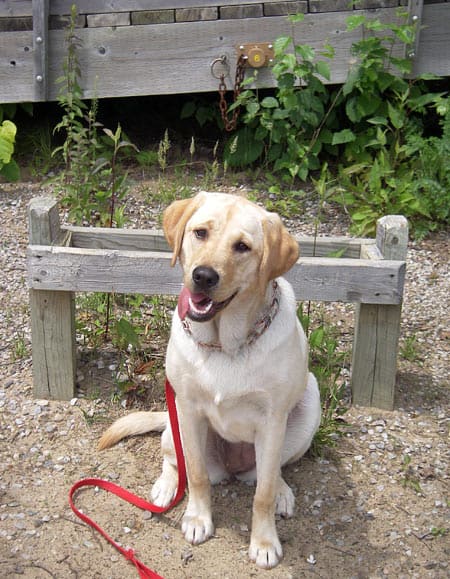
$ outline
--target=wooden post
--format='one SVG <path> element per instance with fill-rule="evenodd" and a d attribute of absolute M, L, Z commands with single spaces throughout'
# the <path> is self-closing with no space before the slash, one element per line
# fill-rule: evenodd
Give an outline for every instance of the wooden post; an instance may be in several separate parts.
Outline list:
<path fill-rule="evenodd" d="M 33 29 L 34 68 L 33 70 L 35 93 L 34 101 L 46 101 L 48 97 L 48 4 L 48 0 L 32 0 Z"/>
<path fill-rule="evenodd" d="M 75 358 L 75 326 L 73 294 L 71 292 L 36 290 L 31 289 L 29 293 L 32 336 L 32 348 L 34 395 L 39 398 L 67 400 L 73 398 L 75 390 L 76 363 Z M 53 245 L 61 239 L 61 234 L 57 201 L 53 198 L 38 198 L 31 201 L 29 207 L 29 239 L 31 245 Z"/>
<path fill-rule="evenodd" d="M 400 333 L 401 305 L 387 305 L 359 304 L 356 309 L 355 330 L 353 348 L 352 375 L 352 385 L 353 403 L 365 406 L 373 406 L 385 409 L 392 409 L 394 404 L 398 343 Z M 408 236 L 408 226 L 406 218 L 402 216 L 386 216 L 377 221 L 376 248 L 369 250 L 370 246 L 361 246 L 362 258 L 370 259 L 379 256 L 385 259 L 402 261 L 406 260 Z"/>

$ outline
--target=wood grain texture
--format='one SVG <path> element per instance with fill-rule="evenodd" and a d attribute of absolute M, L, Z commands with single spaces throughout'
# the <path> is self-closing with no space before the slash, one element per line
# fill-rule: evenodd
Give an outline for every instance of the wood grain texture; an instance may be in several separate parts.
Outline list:
<path fill-rule="evenodd" d="M 356 307 L 355 328 L 352 367 L 352 387 L 353 403 L 361 405 L 390 409 L 394 407 L 398 344 L 400 335 L 401 315 L 401 301 L 396 305 L 373 305 L 361 304 Z M 406 218 L 402 216 L 387 216 L 378 220 L 377 227 L 377 253 L 370 247 L 362 247 L 362 256 L 371 259 L 382 255 L 384 259 L 406 260 L 408 236 L 408 224 Z"/>
<path fill-rule="evenodd" d="M 30 289 L 29 295 L 32 338 L 33 380 L 35 396 L 40 398 L 69 399 L 73 397 L 75 389 L 75 373 L 76 369 L 75 352 L 75 336 L 74 305 L 73 294 L 68 292 L 42 291 Z M 29 237 L 31 243 L 40 243 L 49 246 L 60 241 L 63 236 L 60 227 L 57 199 L 47 197 L 31 200 L 28 211 L 29 219 Z"/>
<path fill-rule="evenodd" d="M 34 101 L 46 101 L 48 97 L 48 23 L 49 17 L 48 10 L 49 0 L 33 0 L 33 40 L 34 62 Z"/>
<path fill-rule="evenodd" d="M 231 87 L 236 59 L 236 47 L 243 42 L 272 42 L 279 36 L 291 34 L 291 25 L 284 16 L 163 24 L 77 29 L 77 36 L 83 41 L 78 53 L 82 73 L 81 84 L 86 98 L 217 91 L 217 80 L 211 76 L 210 63 L 224 54 L 231 64 L 230 77 L 226 81 Z M 33 79 L 33 32 L 0 32 L 0 102 L 34 101 L 35 97 Z M 336 49 L 332 67 L 331 83 L 345 82 L 351 59 L 350 48 L 352 43 L 360 38 L 361 30 L 346 32 L 346 19 L 350 12 L 306 14 L 304 22 L 294 25 L 296 38 L 318 50 L 328 41 Z M 447 30 L 450 17 L 450 3 L 425 5 L 423 12 L 423 25 L 419 50 L 414 62 L 414 73 L 432 72 L 450 76 L 450 35 Z M 62 63 L 66 50 L 64 43 L 64 30 L 50 30 L 48 57 L 49 100 L 56 100 L 59 89 L 55 82 L 62 72 Z M 260 69 L 255 87 L 274 86 L 274 81 L 269 68 Z M 377 9 L 376 16 L 385 21 L 394 21 L 395 8 Z M 186 7 L 186 3 L 173 2 L 179 7 Z M 398 46 L 398 51 L 401 55 L 404 47 Z M 50 11 L 56 9 L 51 1 Z"/>
<path fill-rule="evenodd" d="M 162 232 L 158 230 L 128 229 L 94 228 L 67 226 L 61 229 L 71 233 L 72 247 L 100 249 L 112 249 L 134 251 L 171 251 Z M 374 245 L 376 241 L 363 238 L 351 238 L 343 236 L 335 237 L 319 237 L 315 240 L 309 236 L 296 236 L 300 249 L 301 257 L 337 257 L 335 253 L 339 253 L 339 257 L 354 258 L 359 258 L 362 245 Z"/>
<path fill-rule="evenodd" d="M 182 278 L 180 268 L 170 268 L 170 254 L 166 252 L 142 252 L 38 246 L 30 246 L 28 250 L 28 286 L 34 289 L 62 291 L 103 291 L 117 293 L 167 294 L 179 294 Z M 292 284 L 298 300 L 334 301 L 391 304 L 399 304 L 402 298 L 404 278 L 404 262 L 324 258 L 300 258 L 296 265 L 285 276 Z"/>
<path fill-rule="evenodd" d="M 69 400 L 75 395 L 75 377 L 76 369 L 75 342 L 74 303 L 71 292 L 63 292 L 30 290 L 30 302 L 32 341 L 33 380 L 33 389 L 35 398 Z"/>

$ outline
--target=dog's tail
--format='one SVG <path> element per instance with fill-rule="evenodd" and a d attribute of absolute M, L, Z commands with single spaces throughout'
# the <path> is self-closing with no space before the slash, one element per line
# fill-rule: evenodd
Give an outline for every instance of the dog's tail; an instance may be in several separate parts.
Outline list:
<path fill-rule="evenodd" d="M 162 432 L 166 426 L 168 418 L 168 412 L 136 412 L 122 417 L 112 424 L 104 433 L 101 437 L 98 444 L 98 449 L 101 450 L 108 448 L 114 445 L 122 439 L 128 436 L 138 435 L 153 431 Z"/>

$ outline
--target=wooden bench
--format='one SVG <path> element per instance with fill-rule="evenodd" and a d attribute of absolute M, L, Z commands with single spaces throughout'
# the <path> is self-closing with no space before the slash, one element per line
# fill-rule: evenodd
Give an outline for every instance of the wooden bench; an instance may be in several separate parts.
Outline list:
<path fill-rule="evenodd" d="M 32 200 L 29 207 L 28 281 L 30 292 L 34 394 L 38 398 L 71 399 L 75 394 L 76 356 L 75 333 L 74 292 L 99 292 L 177 295 L 181 286 L 181 269 L 170 267 L 171 252 L 161 232 L 150 230 L 114 229 L 61 226 L 57 200 L 44 197 Z M 403 293 L 408 233 L 407 220 L 402 216 L 386 216 L 378 220 L 376 239 L 326 238 L 298 237 L 302 257 L 286 276 L 293 285 L 297 300 L 302 300 L 357 303 L 351 379 L 354 404 L 391 409 L 394 402 L 397 354 Z M 338 258 L 328 257 L 337 251 L 343 255 Z"/>

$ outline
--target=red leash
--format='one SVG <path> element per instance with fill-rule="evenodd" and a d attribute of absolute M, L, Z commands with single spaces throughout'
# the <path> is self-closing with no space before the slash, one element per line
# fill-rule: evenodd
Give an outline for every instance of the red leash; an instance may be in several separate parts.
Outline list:
<path fill-rule="evenodd" d="M 116 495 L 120 498 L 144 510 L 150 511 L 158 514 L 166 512 L 176 505 L 182 498 L 184 494 L 186 486 L 186 471 L 175 401 L 175 395 L 170 383 L 166 378 L 166 397 L 177 460 L 178 470 L 178 486 L 176 495 L 170 504 L 166 507 L 159 507 L 139 497 L 117 485 L 106 480 L 94 478 L 88 478 L 80 480 L 74 484 L 70 490 L 69 497 L 69 504 L 74 513 L 81 519 L 96 530 L 126 558 L 134 564 L 138 571 L 141 579 L 163 579 L 162 577 L 147 567 L 135 557 L 135 553 L 133 549 L 124 549 L 101 528 L 96 522 L 76 508 L 73 501 L 73 497 L 77 490 L 83 487 L 97 487 Z"/>

